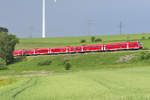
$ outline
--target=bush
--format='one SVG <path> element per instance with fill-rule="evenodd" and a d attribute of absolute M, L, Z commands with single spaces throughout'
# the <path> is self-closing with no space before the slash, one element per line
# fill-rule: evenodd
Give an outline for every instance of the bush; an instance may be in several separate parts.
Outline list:
<path fill-rule="evenodd" d="M 142 40 L 146 39 L 144 36 L 141 38 Z"/>
<path fill-rule="evenodd" d="M 94 41 L 96 42 L 101 42 L 103 40 L 99 38 Z"/>
<path fill-rule="evenodd" d="M 5 59 L 4 61 L 1 57 L 0 60 L 0 70 L 2 70 L 7 69 Z"/>
<path fill-rule="evenodd" d="M 150 39 L 150 37 L 147 38 Z"/>
<path fill-rule="evenodd" d="M 72 66 L 71 63 L 67 62 L 65 65 L 65 70 L 70 70 Z"/>
<path fill-rule="evenodd" d="M 85 40 L 81 40 L 80 44 L 81 43 L 85 43 L 87 41 Z"/>
<path fill-rule="evenodd" d="M 140 54 L 140 59 L 142 60 L 146 60 L 150 59 L 150 53 L 142 52 Z"/>
<path fill-rule="evenodd" d="M 49 65 L 53 62 L 49 59 L 44 59 L 40 60 L 37 64 L 39 66 L 44 66 Z"/>
<path fill-rule="evenodd" d="M 91 42 L 95 42 L 95 38 L 96 39 L 93 35 L 91 38 Z"/>

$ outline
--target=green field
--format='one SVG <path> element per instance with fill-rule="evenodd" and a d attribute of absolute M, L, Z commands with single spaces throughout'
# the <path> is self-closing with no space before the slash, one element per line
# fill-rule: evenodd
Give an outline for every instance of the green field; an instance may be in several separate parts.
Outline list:
<path fill-rule="evenodd" d="M 0 100 L 149 100 L 150 98 L 150 93 L 149 95 L 150 89 L 149 85 L 150 83 L 150 67 L 137 67 L 139 68 L 134 67 L 134 68 L 112 69 L 104 69 L 92 71 L 84 71 L 76 72 L 64 73 L 56 74 L 50 73 L 45 76 L 32 76 L 28 77 L 16 78 L 17 81 L 9 85 L 5 86 L 0 86 Z"/>
<path fill-rule="evenodd" d="M 0 70 L 0 100 L 150 100 L 150 86 L 149 88 L 150 80 L 150 52 L 144 52 L 144 56 L 142 51 L 126 52 L 120 51 L 118 52 L 104 52 L 82 53 L 71 55 L 68 54 L 64 55 L 43 56 L 23 57 L 16 57 L 16 62 L 7 66 L 8 70 Z M 84 40 L 88 41 L 83 44 L 94 44 L 115 42 L 132 41 L 141 41 L 145 49 L 150 49 L 150 38 L 149 40 L 150 34 L 133 34 L 129 35 L 122 35 L 100 36 L 96 36 L 96 38 L 100 38 L 104 41 L 101 42 L 93 43 L 90 42 L 90 37 L 72 37 L 50 38 L 42 39 L 38 38 L 26 39 L 20 39 L 20 44 L 17 44 L 16 49 L 22 49 L 43 48 L 58 47 L 69 46 L 84 45 L 79 41 Z M 71 64 L 70 70 L 66 70 L 66 62 Z M 46 62 L 51 62 L 47 64 Z M 145 39 L 142 38 L 145 37 Z"/>
<path fill-rule="evenodd" d="M 108 43 L 115 42 L 132 41 L 141 41 L 144 45 L 145 48 L 150 48 L 149 41 L 150 43 L 150 38 L 149 40 L 150 34 L 146 33 L 148 34 L 137 34 L 121 35 L 117 35 L 95 36 L 96 38 L 100 38 L 104 41 L 100 42 L 94 43 L 91 43 L 91 37 L 84 36 L 78 37 L 65 37 L 49 38 L 44 38 L 46 39 L 38 38 L 22 39 L 20 39 L 20 43 L 18 45 L 17 43 L 16 49 L 27 49 L 44 48 L 59 47 L 70 46 L 74 46 L 88 44 L 93 44 Z M 86 40 L 86 43 L 80 43 L 81 40 Z M 145 37 L 145 39 L 142 38 Z"/>

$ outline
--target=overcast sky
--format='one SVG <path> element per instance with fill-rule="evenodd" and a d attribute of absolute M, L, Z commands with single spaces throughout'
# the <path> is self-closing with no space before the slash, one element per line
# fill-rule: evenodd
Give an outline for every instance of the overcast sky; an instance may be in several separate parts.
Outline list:
<path fill-rule="evenodd" d="M 122 30 L 124 34 L 137 33 L 150 33 L 150 0 L 58 0 L 58 6 L 55 5 L 54 0 L 46 0 L 46 32 L 48 37 L 52 37 L 73 36 L 87 36 L 88 34 L 88 23 L 91 23 L 90 28 L 90 35 L 100 35 L 119 34 L 120 31 L 119 28 L 120 21 L 122 21 Z M 14 33 L 15 34 L 19 37 L 41 37 L 42 28 L 42 0 L 0 0 L 0 26 L 6 27 L 8 28 L 10 33 Z"/>

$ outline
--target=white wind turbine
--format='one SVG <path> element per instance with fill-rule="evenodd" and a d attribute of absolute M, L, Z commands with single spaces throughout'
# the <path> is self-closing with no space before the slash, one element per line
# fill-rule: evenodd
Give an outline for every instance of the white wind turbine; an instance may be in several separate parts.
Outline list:
<path fill-rule="evenodd" d="M 46 0 L 43 0 L 43 5 L 42 3 L 43 7 L 42 10 L 43 8 L 42 13 L 42 38 L 45 38 L 46 36 Z M 57 5 L 57 1 L 55 0 L 54 1 Z"/>

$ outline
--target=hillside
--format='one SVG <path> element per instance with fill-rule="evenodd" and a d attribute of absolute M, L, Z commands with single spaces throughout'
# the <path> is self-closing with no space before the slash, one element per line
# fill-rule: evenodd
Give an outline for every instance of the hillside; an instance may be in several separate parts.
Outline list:
<path fill-rule="evenodd" d="M 92 43 L 91 42 L 91 37 L 83 36 L 79 36 L 81 37 L 64 37 L 48 38 L 43 39 L 41 38 L 36 38 L 24 39 L 20 39 L 20 43 L 18 45 L 17 43 L 16 49 L 25 49 L 42 48 L 46 48 L 59 47 L 70 46 L 74 46 L 86 44 L 94 44 Z M 150 40 L 150 35 L 149 33 L 145 34 L 147 33 L 143 34 L 136 34 L 120 35 L 113 35 L 99 36 L 95 36 L 96 38 L 100 38 L 104 41 L 100 42 L 93 43 L 95 44 L 106 43 L 115 42 L 132 41 L 137 41 L 137 40 L 142 42 L 144 44 L 144 48 L 149 48 L 150 50 L 150 44 L 149 46 Z M 81 40 L 86 40 L 86 43 L 80 43 Z"/>

